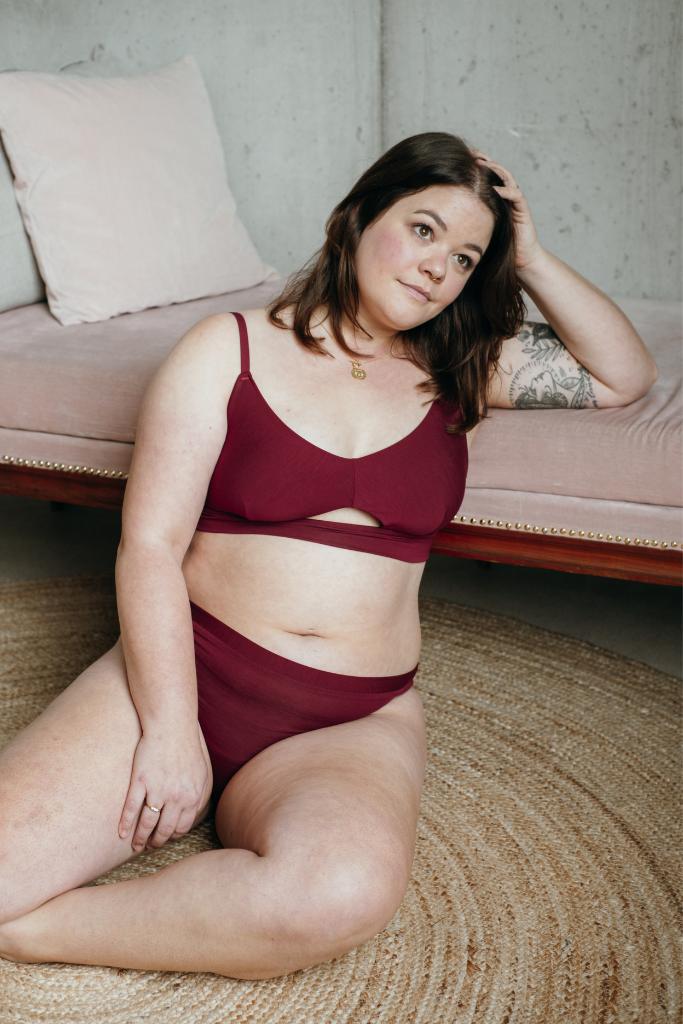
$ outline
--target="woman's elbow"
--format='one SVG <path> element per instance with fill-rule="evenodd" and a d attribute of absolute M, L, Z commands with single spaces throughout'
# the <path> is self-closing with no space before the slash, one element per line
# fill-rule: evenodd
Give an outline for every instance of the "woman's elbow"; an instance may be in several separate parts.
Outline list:
<path fill-rule="evenodd" d="M 658 379 L 659 373 L 656 363 L 652 360 L 648 367 L 632 384 L 627 390 L 615 394 L 615 399 L 613 404 L 619 406 L 628 405 L 646 396 Z"/>

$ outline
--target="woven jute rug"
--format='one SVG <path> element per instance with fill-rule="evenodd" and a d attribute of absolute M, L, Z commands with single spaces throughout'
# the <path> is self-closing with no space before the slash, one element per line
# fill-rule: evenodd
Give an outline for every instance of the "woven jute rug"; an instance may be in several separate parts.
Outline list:
<path fill-rule="evenodd" d="M 274 980 L 243 981 L 206 974 L 150 972 L 57 964 L 29 965 L 0 960 L 0 1018 L 3 1024 L 128 1024 L 132 1022 L 224 1024 L 418 1024 L 557 1024 L 656 1024 L 682 1020 L 681 908 L 680 687 L 675 677 L 586 643 L 506 617 L 435 599 L 422 599 L 423 646 L 417 682 L 427 713 L 429 755 L 412 880 L 403 902 L 389 926 L 373 940 L 333 961 Z M 100 576 L 0 584 L 0 628 L 2 633 L 0 745 L 30 721 L 66 685 L 115 641 L 118 631 L 113 578 Z M 107 884 L 159 868 L 178 858 L 219 845 L 210 819 L 188 836 L 92 882 Z"/>

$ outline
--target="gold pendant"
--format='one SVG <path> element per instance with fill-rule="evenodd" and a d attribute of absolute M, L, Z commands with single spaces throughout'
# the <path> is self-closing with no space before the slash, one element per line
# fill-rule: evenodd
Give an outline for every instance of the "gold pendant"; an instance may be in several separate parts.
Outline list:
<path fill-rule="evenodd" d="M 359 379 L 365 379 L 367 376 L 366 371 L 362 367 L 358 360 L 351 360 L 352 366 L 351 374 L 354 378 Z"/>

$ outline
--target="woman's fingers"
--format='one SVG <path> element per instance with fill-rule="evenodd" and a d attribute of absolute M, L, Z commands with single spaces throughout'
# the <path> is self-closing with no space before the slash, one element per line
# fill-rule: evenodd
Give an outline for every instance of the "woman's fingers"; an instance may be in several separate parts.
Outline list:
<path fill-rule="evenodd" d="M 133 849 L 137 851 L 143 848 L 147 842 L 150 834 L 160 824 L 162 819 L 165 821 L 164 828 L 166 828 L 169 820 L 169 814 L 172 814 L 172 809 L 166 810 L 166 804 L 161 811 L 161 817 L 159 812 L 151 810 L 147 803 L 144 803 L 132 843 Z M 148 803 L 155 807 L 160 807 L 150 799 Z"/>
<path fill-rule="evenodd" d="M 177 829 L 177 823 L 179 815 L 178 806 L 169 803 L 164 805 L 161 815 L 156 815 L 157 821 L 155 826 L 149 834 L 146 840 L 146 844 L 148 848 L 159 848 L 165 844 L 174 834 Z"/>
<path fill-rule="evenodd" d="M 476 158 L 487 163 L 492 169 L 496 171 L 503 180 L 509 185 L 514 185 L 514 179 L 510 171 L 502 165 L 482 154 L 478 154 Z"/>
<path fill-rule="evenodd" d="M 198 805 L 192 804 L 176 815 L 177 820 L 173 820 L 168 803 L 151 839 L 147 841 L 147 846 L 157 850 L 171 839 L 178 839 L 189 831 L 197 817 Z"/>
<path fill-rule="evenodd" d="M 161 820 L 154 833 L 149 840 L 147 845 L 151 848 L 159 848 L 171 838 L 179 837 L 190 831 L 196 815 L 197 806 L 191 806 L 184 809 L 173 824 L 170 820 L 167 825 Z"/>
<path fill-rule="evenodd" d="M 514 200 L 519 200 L 522 196 L 521 187 L 517 184 L 510 171 L 502 165 L 477 152 L 477 159 L 485 163 L 495 171 L 504 183 L 502 186 L 493 185 L 492 187 L 504 198 Z"/>
<path fill-rule="evenodd" d="M 175 829 L 176 834 L 187 834 L 191 829 L 200 807 L 196 804 L 185 808 L 179 819 Z"/>
<path fill-rule="evenodd" d="M 127 836 L 138 819 L 141 808 L 144 802 L 146 793 L 145 788 L 139 780 L 134 779 L 131 783 L 128 791 L 119 825 L 119 834 L 123 839 Z"/>

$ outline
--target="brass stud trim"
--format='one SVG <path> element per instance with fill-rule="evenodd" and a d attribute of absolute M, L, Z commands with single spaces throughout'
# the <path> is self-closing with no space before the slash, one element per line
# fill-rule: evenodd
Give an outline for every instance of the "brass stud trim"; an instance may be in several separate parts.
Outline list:
<path fill-rule="evenodd" d="M 674 540 L 668 541 L 654 539 L 625 537 L 621 535 L 594 531 L 577 530 L 560 526 L 542 526 L 518 522 L 514 523 L 483 517 L 479 518 L 462 515 L 456 515 L 451 522 L 455 524 L 459 522 L 476 525 L 485 525 L 523 532 L 532 532 L 600 540 L 604 542 L 612 542 L 638 546 L 643 546 L 677 550 L 683 548 L 683 543 Z"/>
<path fill-rule="evenodd" d="M 39 459 L 26 459 L 3 454 L 1 462 L 5 464 L 20 466 L 32 466 L 52 470 L 58 470 L 76 473 L 80 475 L 92 475 L 120 479 L 127 479 L 129 474 L 122 471 L 86 466 L 65 464 Z"/>

